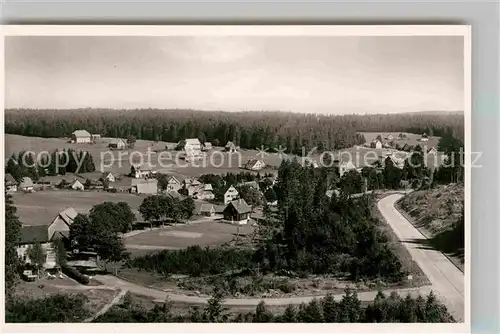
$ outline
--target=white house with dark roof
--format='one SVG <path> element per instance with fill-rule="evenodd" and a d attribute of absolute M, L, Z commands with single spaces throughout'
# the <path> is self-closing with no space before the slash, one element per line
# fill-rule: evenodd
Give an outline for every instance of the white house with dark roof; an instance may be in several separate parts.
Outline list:
<path fill-rule="evenodd" d="M 72 142 L 77 143 L 91 143 L 92 141 L 92 136 L 88 131 L 84 130 L 77 130 L 73 132 L 71 138 Z"/>
<path fill-rule="evenodd" d="M 206 217 L 214 217 L 216 213 L 216 210 L 214 205 L 212 204 L 202 204 L 200 209 L 199 214 Z"/>
<path fill-rule="evenodd" d="M 238 198 L 239 194 L 239 193 L 234 186 L 231 185 L 226 191 L 224 194 L 224 204 L 226 205 L 232 201 Z"/>
<path fill-rule="evenodd" d="M 176 192 L 182 188 L 183 186 L 182 182 L 177 179 L 177 178 L 173 176 L 169 176 L 167 182 L 167 187 L 166 191 L 174 191 Z"/>
<path fill-rule="evenodd" d="M 245 168 L 249 170 L 256 171 L 262 170 L 262 169 L 266 167 L 266 165 L 264 161 L 257 159 L 251 159 L 245 164 Z"/>
<path fill-rule="evenodd" d="M 70 184 L 71 189 L 75 190 L 82 191 L 85 189 L 84 185 L 77 179 L 76 179 Z"/>

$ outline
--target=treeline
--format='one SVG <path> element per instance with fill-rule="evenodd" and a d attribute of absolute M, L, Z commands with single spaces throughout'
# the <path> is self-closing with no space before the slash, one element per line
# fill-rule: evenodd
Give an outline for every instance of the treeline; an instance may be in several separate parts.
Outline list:
<path fill-rule="evenodd" d="M 271 312 L 262 301 L 253 312 L 232 314 L 223 304 L 223 298 L 217 294 L 209 300 L 206 306 L 202 308 L 197 306 L 191 308 L 189 312 L 177 314 L 168 300 L 164 305 L 147 310 L 133 300 L 130 295 L 126 296 L 121 304 L 113 307 L 107 312 L 97 318 L 94 322 L 107 323 L 121 322 L 128 323 L 149 323 L 168 322 L 197 323 L 225 323 L 229 322 L 244 323 L 434 323 L 453 322 L 453 318 L 432 292 L 425 297 L 421 296 L 414 298 L 408 295 L 404 299 L 395 293 L 388 296 L 380 292 L 369 305 L 363 306 L 356 294 L 348 290 L 340 301 L 336 301 L 332 294 L 320 299 L 315 299 L 308 303 L 297 306 L 289 305 L 284 312 L 277 314 Z"/>
<path fill-rule="evenodd" d="M 72 149 L 65 149 L 61 151 L 57 150 L 49 154 L 42 154 L 36 155 L 31 152 L 24 151 L 17 153 L 13 153 L 6 164 L 5 173 L 9 173 L 18 181 L 24 177 L 29 177 L 35 181 L 44 176 L 64 175 L 67 173 L 81 173 L 94 172 L 96 169 L 92 155 L 86 151 L 76 151 Z"/>
<path fill-rule="evenodd" d="M 214 111 L 141 109 L 130 110 L 90 109 L 69 110 L 27 109 L 10 109 L 5 111 L 5 132 L 18 135 L 44 137 L 67 137 L 77 129 L 85 129 L 92 133 L 97 133 L 103 136 L 126 138 L 132 135 L 138 139 L 177 142 L 186 138 L 195 137 L 203 141 L 210 141 L 215 145 L 225 145 L 229 140 L 244 148 L 254 149 L 263 146 L 268 148 L 287 147 L 287 153 L 301 153 L 303 146 L 307 151 L 315 147 L 320 151 L 342 149 L 365 143 L 365 138 L 357 132 L 363 131 L 376 132 L 408 132 L 420 134 L 424 132 L 438 136 L 447 131 L 452 131 L 459 139 L 463 137 L 464 120 L 463 115 L 434 115 L 414 114 L 370 115 L 323 115 L 254 111 L 232 113 L 219 111 Z"/>

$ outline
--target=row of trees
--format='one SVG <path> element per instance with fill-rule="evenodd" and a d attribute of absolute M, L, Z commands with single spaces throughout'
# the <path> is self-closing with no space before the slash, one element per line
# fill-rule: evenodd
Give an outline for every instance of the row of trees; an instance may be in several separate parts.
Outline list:
<path fill-rule="evenodd" d="M 462 134 L 464 125 L 463 115 L 435 115 L 413 114 L 379 115 L 323 115 L 276 112 L 262 112 L 254 111 L 234 113 L 215 111 L 139 109 L 133 110 L 87 109 L 60 110 L 9 109 L 5 111 L 5 132 L 27 136 L 50 137 L 61 137 L 68 136 L 76 129 L 80 128 L 109 137 L 126 138 L 132 135 L 138 139 L 175 142 L 194 136 L 202 141 L 208 140 L 217 145 L 224 145 L 228 141 L 232 141 L 241 147 L 254 149 L 263 146 L 270 148 L 281 146 L 287 148 L 287 153 L 300 153 L 302 147 L 309 149 L 317 147 L 319 151 L 341 149 L 363 144 L 366 139 L 357 132 L 362 131 L 376 132 L 387 131 L 393 132 L 430 133 L 438 136 L 445 131 L 451 131 Z"/>
<path fill-rule="evenodd" d="M 66 149 L 61 151 L 56 150 L 49 155 L 41 155 L 37 157 L 31 152 L 25 152 L 13 153 L 6 165 L 5 172 L 10 174 L 18 181 L 24 177 L 29 177 L 35 181 L 44 176 L 63 175 L 67 173 L 81 173 L 94 172 L 96 169 L 92 155 L 86 151 L 76 151 L 72 149 Z"/>
<path fill-rule="evenodd" d="M 138 209 L 145 221 L 164 221 L 167 219 L 173 219 L 175 223 L 185 219 L 189 219 L 194 214 L 195 204 L 192 198 L 188 197 L 182 200 L 165 195 L 153 195 L 145 198 Z"/>
<path fill-rule="evenodd" d="M 264 302 L 259 303 L 254 312 L 240 313 L 230 313 L 228 308 L 224 306 L 222 296 L 216 293 L 203 308 L 196 306 L 191 308 L 188 313 L 180 314 L 174 312 L 171 302 L 167 300 L 164 305 L 155 307 L 148 310 L 137 303 L 128 295 L 121 304 L 113 307 L 108 312 L 97 318 L 94 322 L 180 322 L 203 323 L 225 323 L 229 322 L 250 323 L 418 323 L 432 323 L 453 322 L 453 318 L 432 292 L 425 297 L 421 296 L 413 298 L 409 295 L 403 298 L 395 293 L 387 296 L 381 291 L 369 305 L 363 306 L 356 293 L 348 290 L 339 302 L 331 295 L 297 306 L 289 305 L 284 312 L 277 314 L 270 311 Z"/>

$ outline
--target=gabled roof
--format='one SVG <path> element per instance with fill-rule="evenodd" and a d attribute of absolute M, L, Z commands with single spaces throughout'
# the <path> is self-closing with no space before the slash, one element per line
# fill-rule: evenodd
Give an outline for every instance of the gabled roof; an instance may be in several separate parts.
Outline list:
<path fill-rule="evenodd" d="M 183 200 L 185 197 L 176 191 L 172 191 L 174 190 L 166 192 L 166 195 L 170 196 L 171 198 L 180 199 L 178 200 Z"/>
<path fill-rule="evenodd" d="M 237 200 L 231 201 L 226 208 L 227 210 L 227 207 L 232 206 L 234 207 L 238 214 L 250 213 L 251 212 L 251 208 L 246 202 L 244 199 L 239 199 Z"/>
<path fill-rule="evenodd" d="M 86 130 L 77 130 L 72 133 L 72 135 L 73 135 L 78 138 L 91 137 L 91 134 Z"/>
<path fill-rule="evenodd" d="M 202 204 L 200 210 L 200 212 L 209 212 L 213 210 L 214 212 L 215 210 L 215 206 L 212 204 Z"/>
<path fill-rule="evenodd" d="M 181 183 L 177 178 L 173 176 L 169 176 L 167 180 L 168 183 L 172 182 L 170 181 L 177 183 L 177 184 L 181 184 Z"/>
<path fill-rule="evenodd" d="M 72 183 L 71 181 L 71 184 L 72 186 L 76 184 L 77 183 L 83 186 L 83 183 L 81 182 L 77 179 L 75 179 L 75 181 L 74 179 Z"/>
<path fill-rule="evenodd" d="M 49 241 L 48 229 L 48 225 L 36 225 L 34 226 L 22 226 L 20 240 L 19 244 L 31 244 L 39 242 L 40 243 L 44 243 Z"/>
<path fill-rule="evenodd" d="M 74 220 L 77 215 L 78 214 L 74 208 L 70 207 L 60 212 L 58 215 L 68 226 L 72 224 Z"/>
<path fill-rule="evenodd" d="M 232 141 L 228 141 L 226 145 L 224 146 L 227 147 L 236 147 L 236 146 Z"/>
<path fill-rule="evenodd" d="M 13 176 L 9 173 L 5 174 L 5 183 L 8 185 L 17 184 L 17 183 Z"/>
<path fill-rule="evenodd" d="M 213 191 L 213 188 L 211 184 L 204 184 L 203 186 L 203 190 L 208 191 Z"/>
<path fill-rule="evenodd" d="M 230 191 L 238 193 L 238 192 L 234 186 L 232 185 L 224 192 L 226 193 Z"/>

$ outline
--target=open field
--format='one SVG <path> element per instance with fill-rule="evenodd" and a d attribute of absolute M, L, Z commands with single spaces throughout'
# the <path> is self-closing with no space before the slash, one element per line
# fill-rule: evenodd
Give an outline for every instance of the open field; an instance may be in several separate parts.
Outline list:
<path fill-rule="evenodd" d="M 138 216 L 138 209 L 146 195 L 139 195 L 127 193 L 113 193 L 101 191 L 86 192 L 54 189 L 56 190 L 52 190 L 29 193 L 12 193 L 14 204 L 17 208 L 17 213 L 22 223 L 26 225 L 40 225 L 49 224 L 59 212 L 69 207 L 73 207 L 78 213 L 86 213 L 95 205 L 100 204 L 106 201 L 113 202 L 125 202 L 129 204 L 133 212 Z M 195 199 L 195 206 L 198 210 L 203 202 Z"/>
<path fill-rule="evenodd" d="M 163 228 L 145 232 L 126 238 L 125 243 L 128 249 L 147 250 L 143 246 L 151 250 L 155 248 L 160 249 L 164 248 L 177 249 L 183 248 L 194 245 L 198 245 L 202 247 L 207 246 L 214 246 L 222 244 L 231 240 L 237 235 L 238 226 L 212 221 L 207 221 L 202 223 L 174 226 L 167 226 Z M 239 233 L 242 237 L 253 232 L 253 227 L 249 225 L 244 225 L 239 227 Z"/>

